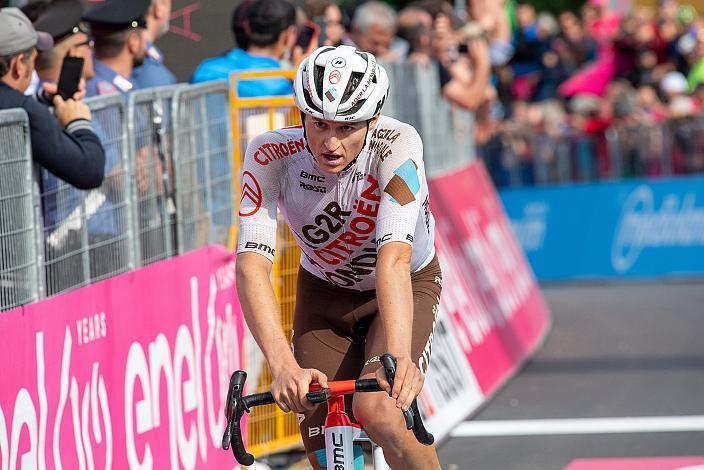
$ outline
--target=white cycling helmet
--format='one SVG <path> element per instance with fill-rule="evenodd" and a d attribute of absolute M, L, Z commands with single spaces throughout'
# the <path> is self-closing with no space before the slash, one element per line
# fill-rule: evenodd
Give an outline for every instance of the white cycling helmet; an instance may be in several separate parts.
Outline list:
<path fill-rule="evenodd" d="M 303 112 L 320 119 L 341 122 L 360 122 L 369 120 L 380 111 L 386 98 L 389 85 L 386 71 L 379 64 L 372 53 L 357 51 L 354 47 L 344 45 L 336 47 L 325 46 L 317 49 L 299 65 L 294 81 L 294 96 L 297 107 Z"/>

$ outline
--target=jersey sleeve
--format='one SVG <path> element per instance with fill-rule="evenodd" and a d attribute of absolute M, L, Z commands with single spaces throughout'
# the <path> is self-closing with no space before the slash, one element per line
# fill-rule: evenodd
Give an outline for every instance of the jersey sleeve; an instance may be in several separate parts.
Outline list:
<path fill-rule="evenodd" d="M 425 172 L 423 162 L 423 145 L 420 136 L 412 126 L 405 124 L 395 129 L 375 129 L 370 146 L 375 151 L 378 162 L 378 175 L 381 199 L 377 221 L 377 249 L 393 241 L 402 242 L 413 245 L 415 230 L 421 208 L 420 196 L 422 187 L 425 183 Z"/>
<path fill-rule="evenodd" d="M 237 253 L 246 252 L 257 252 L 273 262 L 277 235 L 277 211 L 283 167 L 283 161 L 270 162 L 261 157 L 265 147 L 271 145 L 271 141 L 275 139 L 272 133 L 265 133 L 252 140 L 247 148 L 240 178 L 241 187 L 239 213 L 239 229 Z"/>

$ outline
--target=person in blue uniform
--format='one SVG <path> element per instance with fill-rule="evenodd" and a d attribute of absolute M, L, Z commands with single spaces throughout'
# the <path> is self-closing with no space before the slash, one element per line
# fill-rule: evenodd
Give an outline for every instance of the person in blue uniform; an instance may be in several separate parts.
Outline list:
<path fill-rule="evenodd" d="M 285 0 L 258 0 L 251 2 L 243 1 L 234 12 L 232 25 L 235 36 L 239 17 L 244 15 L 247 34 L 247 49 L 234 48 L 225 55 L 207 59 L 200 63 L 191 77 L 192 84 L 213 80 L 228 79 L 232 72 L 252 70 L 281 70 L 283 59 L 291 54 L 297 35 L 295 6 Z M 243 97 L 289 95 L 294 92 L 290 81 L 282 78 L 244 80 L 238 83 L 238 96 Z M 317 46 L 317 42 L 312 41 L 313 46 Z"/>
<path fill-rule="evenodd" d="M 83 18 L 90 26 L 94 38 L 95 60 L 95 77 L 87 83 L 87 96 L 94 96 L 119 93 L 125 95 L 139 87 L 130 79 L 134 69 L 144 63 L 146 52 L 146 41 L 143 36 L 146 25 L 146 17 L 150 4 L 150 0 L 108 0 L 99 3 L 86 13 Z"/>
<path fill-rule="evenodd" d="M 34 23 L 35 30 L 48 32 L 54 40 L 54 45 L 50 50 L 39 52 L 36 62 L 36 69 L 40 82 L 58 82 L 64 57 L 68 56 L 82 58 L 84 62 L 82 72 L 83 78 L 87 81 L 93 78 L 94 74 L 93 59 L 93 42 L 86 26 L 82 21 L 84 10 L 81 0 L 55 0 L 48 4 Z"/>
<path fill-rule="evenodd" d="M 172 0 L 152 0 L 151 4 L 146 16 L 146 27 L 143 33 L 146 43 L 147 50 L 143 65 L 135 68 L 131 77 L 136 86 L 141 89 L 158 86 L 171 85 L 177 83 L 176 78 L 164 64 L 164 59 L 161 52 L 154 43 L 159 38 L 168 32 Z"/>

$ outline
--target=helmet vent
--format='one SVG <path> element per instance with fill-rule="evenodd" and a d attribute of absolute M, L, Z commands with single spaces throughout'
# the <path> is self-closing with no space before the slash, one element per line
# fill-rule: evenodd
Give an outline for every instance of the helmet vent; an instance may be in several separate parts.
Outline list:
<path fill-rule="evenodd" d="M 359 84 L 364 76 L 364 73 L 356 72 L 352 72 L 346 88 L 342 98 L 341 102 L 346 102 L 357 89 Z"/>

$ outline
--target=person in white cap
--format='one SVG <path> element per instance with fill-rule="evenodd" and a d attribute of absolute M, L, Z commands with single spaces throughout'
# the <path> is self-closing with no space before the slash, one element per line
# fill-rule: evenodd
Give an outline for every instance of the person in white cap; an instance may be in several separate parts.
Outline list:
<path fill-rule="evenodd" d="M 660 88 L 664 96 L 668 102 L 677 96 L 682 96 L 687 94 L 689 90 L 687 79 L 682 73 L 675 71 L 671 71 L 664 75 L 660 83 Z"/>
<path fill-rule="evenodd" d="M 56 92 L 56 84 L 46 84 L 40 95 L 53 102 L 56 118 L 51 115 L 47 107 L 33 98 L 23 94 L 30 83 L 38 50 L 46 50 L 54 45 L 50 35 L 36 31 L 27 17 L 18 8 L 5 8 L 0 10 L 0 109 L 23 108 L 27 113 L 29 120 L 32 156 L 35 161 L 66 182 L 81 189 L 92 189 L 100 186 L 104 176 L 105 155 L 102 145 L 90 126 L 91 114 L 87 105 L 80 100 L 82 92 L 78 92 L 72 99 L 64 100 Z"/>

